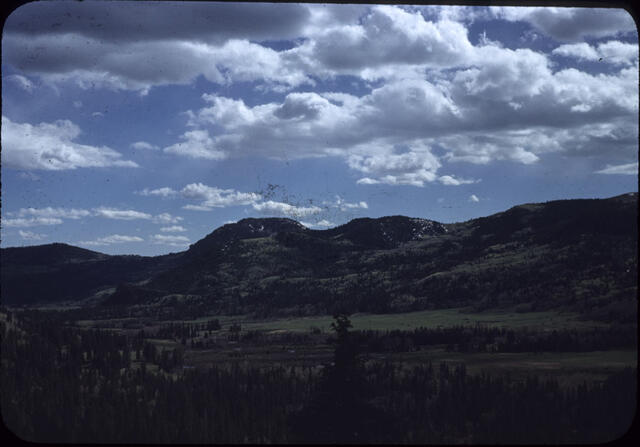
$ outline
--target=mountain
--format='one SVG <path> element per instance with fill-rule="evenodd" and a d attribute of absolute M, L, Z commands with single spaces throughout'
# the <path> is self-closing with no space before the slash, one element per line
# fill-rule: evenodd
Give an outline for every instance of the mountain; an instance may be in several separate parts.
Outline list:
<path fill-rule="evenodd" d="M 490 216 L 452 224 L 401 216 L 356 219 L 329 230 L 312 230 L 289 218 L 250 218 L 218 228 L 184 252 L 158 257 L 110 256 L 61 244 L 2 249 L 2 294 L 5 305 L 84 299 L 103 291 L 102 306 L 182 307 L 201 312 L 307 315 L 329 313 L 337 309 L 349 311 L 392 312 L 456 306 L 472 306 L 477 310 L 509 307 L 523 311 L 555 308 L 577 311 L 594 318 L 625 320 L 637 316 L 637 194 L 631 193 L 607 199 L 564 200 L 520 205 Z"/>
<path fill-rule="evenodd" d="M 60 243 L 55 243 L 39 246 L 17 247 L 3 248 L 0 252 L 1 272 L 0 291 L 3 305 L 24 305 L 63 302 L 85 299 L 104 289 L 110 288 L 122 282 L 134 282 L 144 280 L 157 273 L 172 267 L 181 255 L 175 254 L 153 257 L 146 257 L 133 255 L 113 256 Z"/>

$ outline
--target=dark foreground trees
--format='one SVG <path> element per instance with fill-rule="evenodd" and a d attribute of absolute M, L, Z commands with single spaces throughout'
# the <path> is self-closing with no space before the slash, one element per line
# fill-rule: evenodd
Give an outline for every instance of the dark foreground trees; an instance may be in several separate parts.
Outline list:
<path fill-rule="evenodd" d="M 543 380 L 533 375 L 522 382 L 484 374 L 469 374 L 462 365 L 426 364 L 414 367 L 386 362 L 365 362 L 355 346 L 345 316 L 335 320 L 336 340 L 334 363 L 319 373 L 314 368 L 277 365 L 261 368 L 230 362 L 227 367 L 213 367 L 201 370 L 165 365 L 167 371 L 157 368 L 163 356 L 154 354 L 155 348 L 138 337 L 103 331 L 66 328 L 33 314 L 28 320 L 19 315 L 0 325 L 1 345 L 0 396 L 3 423 L 20 437 L 36 442 L 89 443 L 219 443 L 368 442 L 409 443 L 597 443 L 615 439 L 628 430 L 636 410 L 637 370 L 625 369 L 602 381 L 561 387 L 556 380 Z"/>
<path fill-rule="evenodd" d="M 297 414 L 292 415 L 290 422 L 292 429 L 292 440 L 297 442 L 326 443 L 356 443 L 389 442 L 398 439 L 394 431 L 396 426 L 391 415 L 368 402 L 374 394 L 366 380 L 365 373 L 362 362 L 358 355 L 358 349 L 348 330 L 352 325 L 344 313 L 334 316 L 335 322 L 331 325 L 337 336 L 333 364 L 325 368 L 319 382 L 318 389 L 307 406 Z"/>

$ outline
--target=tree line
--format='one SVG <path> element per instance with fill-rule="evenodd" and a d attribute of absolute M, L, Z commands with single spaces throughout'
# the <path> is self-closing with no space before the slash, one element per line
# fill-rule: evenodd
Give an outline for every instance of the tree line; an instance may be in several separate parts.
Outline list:
<path fill-rule="evenodd" d="M 129 335 L 105 331 L 64 328 L 45 317 L 28 319 L 21 316 L 2 323 L 1 405 L 4 423 L 20 437 L 37 442 L 69 442 L 158 443 L 165 442 L 250 443 L 329 442 L 458 443 L 560 443 L 603 442 L 623 435 L 635 414 L 637 371 L 628 369 L 615 373 L 604 381 L 563 387 L 554 379 L 542 380 L 535 376 L 519 381 L 500 376 L 468 374 L 464 365 L 427 364 L 414 367 L 386 362 L 364 362 L 360 343 L 346 316 L 336 315 L 333 361 L 322 368 L 273 366 L 261 368 L 237 362 L 201 369 L 183 369 L 175 350 L 159 350 L 139 334 Z"/>

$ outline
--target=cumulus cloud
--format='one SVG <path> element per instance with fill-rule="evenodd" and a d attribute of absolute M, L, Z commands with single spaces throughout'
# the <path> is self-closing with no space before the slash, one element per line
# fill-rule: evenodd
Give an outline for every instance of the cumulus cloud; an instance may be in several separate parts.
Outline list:
<path fill-rule="evenodd" d="M 635 25 L 625 10 L 585 8 L 481 8 L 466 19 L 459 8 L 439 7 L 432 9 L 378 5 L 263 5 L 256 12 L 227 4 L 173 8 L 166 5 L 154 9 L 154 24 L 138 15 L 120 22 L 94 14 L 95 5 L 78 6 L 59 30 L 52 22 L 67 6 L 46 16 L 33 6 L 20 11 L 27 19 L 8 21 L 3 49 L 7 61 L 30 78 L 37 75 L 50 82 L 76 81 L 82 88 L 91 86 L 146 91 L 156 85 L 192 83 L 199 75 L 214 83 L 229 85 L 237 81 L 251 81 L 270 95 L 262 103 L 259 96 L 250 102 L 217 94 L 203 94 L 203 107 L 186 111 L 189 123 L 177 140 L 162 148 L 166 153 L 209 161 L 248 156 L 281 159 L 337 156 L 358 174 L 358 184 L 414 185 L 420 188 L 434 182 L 453 187 L 474 182 L 445 171 L 460 163 L 487 164 L 499 159 L 524 164 L 539 163 L 548 152 L 582 156 L 604 150 L 616 153 L 619 162 L 631 162 L 637 151 L 638 44 L 623 42 L 622 34 L 635 31 Z M 542 33 L 562 43 L 552 52 L 510 47 L 484 37 L 474 45 L 469 41 L 467 24 L 480 17 L 530 23 L 524 34 Z M 144 189 L 141 195 L 192 199 L 185 209 L 206 210 L 221 206 L 257 204 L 262 198 L 233 190 L 192 186 L 181 191 L 168 188 Z M 319 80 L 352 80 L 362 93 L 307 91 Z M 601 74 L 561 66 L 559 56 L 606 63 L 607 70 Z M 277 50 L 259 37 L 274 32 L 289 39 L 287 48 Z M 270 23 L 256 22 L 253 29 L 246 17 L 275 17 L 284 27 L 276 32 Z M 112 153 L 103 163 L 132 165 Z M 88 26 L 75 18 L 87 16 L 105 26 Z M 154 145 L 141 140 L 131 145 L 135 149 L 153 149 Z M 220 17 L 235 17 L 236 28 L 218 22 Z M 586 37 L 609 40 L 588 44 L 582 41 Z M 78 135 L 65 137 L 71 146 Z M 33 147 L 14 137 L 15 144 Z M 279 15 L 290 7 L 292 16 Z M 126 6 L 142 12 L 144 6 Z M 160 25 L 175 15 L 175 22 Z M 187 14 L 194 22 L 186 27 Z M 63 131 L 70 126 L 54 124 Z"/>
<path fill-rule="evenodd" d="M 444 185 L 456 186 L 464 184 L 472 184 L 477 182 L 477 180 L 457 178 L 449 175 L 439 176 L 438 181 Z"/>
<path fill-rule="evenodd" d="M 599 53 L 605 62 L 622 65 L 637 65 L 638 61 L 638 44 L 633 44 L 617 41 L 607 41 L 609 42 L 599 44 L 597 48 Z"/>
<path fill-rule="evenodd" d="M 227 157 L 224 151 L 219 150 L 214 139 L 211 138 L 207 130 L 192 130 L 184 133 L 181 137 L 181 142 L 165 147 L 163 152 L 186 156 L 192 158 L 200 158 L 212 160 L 219 160 Z"/>
<path fill-rule="evenodd" d="M 327 228 L 336 226 L 336 224 L 325 219 L 322 219 L 317 222 L 313 223 L 312 223 L 301 221 L 298 222 L 308 228 L 321 228 L 325 229 Z"/>
<path fill-rule="evenodd" d="M 184 218 L 166 213 L 155 215 L 135 210 L 127 209 L 121 209 L 101 206 L 90 210 L 82 209 L 54 207 L 36 208 L 22 208 L 17 211 L 7 212 L 8 219 L 3 219 L 2 223 L 6 226 L 25 227 L 41 225 L 51 225 L 63 223 L 63 219 L 73 219 L 75 220 L 88 217 L 95 217 L 118 220 L 148 220 L 157 224 L 177 224 Z M 180 231 L 172 227 L 174 231 Z"/>
<path fill-rule="evenodd" d="M 321 212 L 322 208 L 315 206 L 310 206 L 306 207 L 302 206 L 296 206 L 282 202 L 277 202 L 269 200 L 269 201 L 258 203 L 253 203 L 252 206 L 255 210 L 265 214 L 283 215 L 288 217 L 297 218 L 302 218 L 311 215 L 317 214 Z"/>
<path fill-rule="evenodd" d="M 432 182 L 437 179 L 436 172 L 441 165 L 436 156 L 433 155 L 427 147 L 423 147 L 418 150 L 399 154 L 394 153 L 390 150 L 370 155 L 351 155 L 348 159 L 348 163 L 351 168 L 368 175 L 358 181 L 362 184 L 369 184 L 382 183 L 394 185 L 402 184 L 418 186 L 424 186 L 425 182 Z"/>
<path fill-rule="evenodd" d="M 88 246 L 100 246 L 116 244 L 138 242 L 142 242 L 145 240 L 137 236 L 132 236 L 115 234 L 110 236 L 101 237 L 91 241 L 79 241 L 78 244 Z"/>
<path fill-rule="evenodd" d="M 351 203 L 347 202 L 342 198 L 337 194 L 335 202 L 323 202 L 323 204 L 332 207 L 338 208 L 342 211 L 345 211 L 355 209 L 368 209 L 368 205 L 366 201 L 362 201 L 355 203 Z"/>
<path fill-rule="evenodd" d="M 265 3 L 248 4 L 238 3 L 195 3 L 187 7 L 180 3 L 167 3 L 151 7 L 137 2 L 121 2 L 117 8 L 102 2 L 77 3 L 72 2 L 59 4 L 26 4 L 14 11 L 5 24 L 5 33 L 29 36 L 40 35 L 57 38 L 67 34 L 73 34 L 119 44 L 144 40 L 160 40 L 170 36 L 175 39 L 219 43 L 230 39 L 242 37 L 257 41 L 268 39 L 282 39 L 298 37 L 311 16 L 309 8 L 302 4 L 285 4 L 273 5 Z"/>
<path fill-rule="evenodd" d="M 440 178 L 443 184 L 453 185 L 466 183 L 449 173 L 439 173 L 441 157 L 423 148 L 435 145 L 445 148 L 445 158 L 450 161 L 488 163 L 494 160 L 507 160 L 527 164 L 538 162 L 541 154 L 552 151 L 565 152 L 577 142 L 585 148 L 601 144 L 601 139 L 588 129 L 606 120 L 621 131 L 630 126 L 637 111 L 637 98 L 627 92 L 637 91 L 637 71 L 626 67 L 616 73 L 593 75 L 570 68 L 553 72 L 548 57 L 530 50 L 501 48 L 488 45 L 478 48 L 473 67 L 452 72 L 451 78 L 432 82 L 413 79 L 389 82 L 360 97 L 336 92 L 290 93 L 280 102 L 248 106 L 243 101 L 212 95 L 202 96 L 209 105 L 191 113 L 190 126 L 198 128 L 216 127 L 220 129 L 210 143 L 218 150 L 234 156 L 263 156 L 287 159 L 322 156 L 343 157 L 350 167 L 365 174 L 357 181 L 361 184 L 387 183 L 421 186 Z M 409 146 L 408 153 L 398 153 L 392 148 L 399 145 Z"/>
<path fill-rule="evenodd" d="M 94 208 L 94 215 L 110 219 L 122 220 L 151 219 L 154 217 L 150 214 L 134 210 L 122 210 L 114 208 L 104 207 Z"/>
<path fill-rule="evenodd" d="M 168 187 L 160 187 L 162 188 L 152 189 L 145 188 L 142 190 L 137 193 L 144 196 L 153 196 L 170 197 L 174 196 L 178 194 L 178 192 Z"/>
<path fill-rule="evenodd" d="M 552 51 L 552 54 L 555 54 L 567 57 L 572 57 L 584 60 L 597 60 L 599 57 L 598 51 L 592 46 L 585 42 L 570 44 L 565 44 L 558 47 Z"/>
<path fill-rule="evenodd" d="M 176 224 L 182 221 L 183 219 L 182 217 L 178 216 L 174 216 L 169 213 L 162 213 L 152 217 L 153 224 L 154 223 L 159 224 Z"/>
<path fill-rule="evenodd" d="M 163 232 L 183 232 L 187 231 L 186 228 L 183 227 L 178 225 L 172 225 L 174 226 L 164 227 L 160 228 L 160 231 Z"/>
<path fill-rule="evenodd" d="M 50 82 L 75 81 L 81 88 L 100 87 L 137 90 L 145 94 L 154 85 L 187 84 L 200 76 L 217 83 L 260 80 L 286 88 L 315 83 L 308 73 L 328 77 L 346 73 L 359 74 L 371 79 L 396 75 L 398 70 L 388 68 L 395 64 L 413 66 L 448 67 L 464 62 L 473 51 L 464 25 L 445 17 L 436 22 L 425 20 L 422 14 L 384 5 L 369 7 L 350 5 L 261 5 L 212 4 L 208 5 L 154 5 L 153 20 L 137 18 L 150 14 L 144 5 L 128 5 L 121 9 L 137 11 L 119 23 L 113 20 L 123 12 L 92 4 L 86 6 L 26 7 L 13 13 L 5 28 L 3 55 L 12 65 L 26 72 L 36 74 Z M 298 46 L 288 50 L 276 51 L 260 43 L 259 35 L 270 41 L 286 35 L 289 39 L 304 38 Z M 250 27 L 246 25 L 250 16 L 256 18 Z M 229 23 L 221 24 L 220 17 L 228 17 Z M 282 23 L 282 29 L 274 29 L 273 23 Z M 88 11 L 101 10 L 105 16 Z"/>
<path fill-rule="evenodd" d="M 576 58 L 580 60 L 593 61 L 599 61 L 616 65 L 632 66 L 638 63 L 638 45 L 613 40 L 593 46 L 584 42 L 572 44 L 564 44 L 553 50 L 552 54 Z"/>
<path fill-rule="evenodd" d="M 626 164 L 618 165 L 608 165 L 603 169 L 595 172 L 601 174 L 608 174 L 631 175 L 638 175 L 638 162 Z"/>
<path fill-rule="evenodd" d="M 15 123 L 3 115 L 2 120 L 2 162 L 4 166 L 12 168 L 27 169 L 60 170 L 88 167 L 107 167 L 111 166 L 126 167 L 138 167 L 135 162 L 121 159 L 121 154 L 105 146 L 98 147 L 75 142 L 81 132 L 78 126 L 68 120 L 59 120 L 52 123 L 42 123 L 35 125 L 27 123 Z"/>
<path fill-rule="evenodd" d="M 261 198 L 260 194 L 252 193 L 248 193 L 237 191 L 233 189 L 224 189 L 213 187 L 200 183 L 193 183 L 185 186 L 179 193 L 185 198 L 199 201 L 199 205 L 186 205 L 185 209 L 208 211 L 213 208 L 252 204 Z"/>
<path fill-rule="evenodd" d="M 19 234 L 22 239 L 25 240 L 34 241 L 38 241 L 43 239 L 47 237 L 46 236 L 45 234 L 40 234 L 28 231 L 19 230 Z"/>
<path fill-rule="evenodd" d="M 131 144 L 130 147 L 137 150 L 158 150 L 161 149 L 157 146 L 144 141 L 138 141 Z"/>
<path fill-rule="evenodd" d="M 316 71 L 357 74 L 369 79 L 388 77 L 383 67 L 397 64 L 406 65 L 417 65 L 441 68 L 454 66 L 465 62 L 471 56 L 473 49 L 467 37 L 467 29 L 460 23 L 446 19 L 435 22 L 425 20 L 423 15 L 418 12 L 409 12 L 397 7 L 385 5 L 375 6 L 355 24 L 351 23 L 328 27 L 314 34 L 313 38 L 291 53 L 309 64 L 313 64 Z"/>
<path fill-rule="evenodd" d="M 149 237 L 149 240 L 154 244 L 174 246 L 179 246 L 181 247 L 189 245 L 190 242 L 188 238 L 184 236 L 180 236 L 166 235 L 157 234 Z"/>
<path fill-rule="evenodd" d="M 495 17 L 512 21 L 523 21 L 529 23 L 538 31 L 560 41 L 576 41 L 587 37 L 598 38 L 613 36 L 636 31 L 635 23 L 629 13 L 622 9 L 604 8 L 524 7 L 491 7 L 490 9 Z"/>
<path fill-rule="evenodd" d="M 479 99 L 490 99 L 494 101 L 509 101 L 519 97 L 530 97 L 540 94 L 546 82 L 552 75 L 546 55 L 527 49 L 519 49 L 513 50 L 490 45 L 477 48 L 477 58 L 483 60 L 471 68 L 457 72 L 453 80 L 456 88 L 454 92 L 458 100 L 475 101 Z"/>
<path fill-rule="evenodd" d="M 2 219 L 1 224 L 6 227 L 29 227 L 45 225 L 53 225 L 62 224 L 63 220 L 59 218 L 45 217 L 35 217 L 31 218 L 10 218 Z"/>
<path fill-rule="evenodd" d="M 537 149 L 550 139 L 543 134 L 532 137 L 529 132 L 504 132 L 489 136 L 476 134 L 448 136 L 441 139 L 440 143 L 448 151 L 443 157 L 449 162 L 466 162 L 476 164 L 486 164 L 495 160 L 508 160 L 525 164 L 531 164 L 536 162 L 540 159 L 536 154 L 527 149 L 522 145 L 534 144 Z M 471 182 L 456 180 L 448 176 L 441 176 L 440 181 L 444 184 L 461 184 Z M 559 144 L 554 141 L 554 145 Z"/>
<path fill-rule="evenodd" d="M 609 74 L 591 74 L 571 68 L 554 71 L 547 55 L 526 49 L 508 49 L 486 43 L 475 50 L 471 65 L 434 80 L 416 79 L 392 80 L 359 97 L 337 92 L 289 93 L 282 101 L 249 106 L 241 100 L 205 94 L 206 107 L 190 113 L 190 126 L 203 132 L 212 126 L 217 129 L 215 138 L 206 133 L 208 146 L 230 156 L 265 156 L 277 159 L 332 156 L 342 157 L 351 168 L 362 173 L 357 183 L 423 186 L 434 181 L 453 186 L 473 182 L 440 170 L 442 157 L 448 161 L 484 164 L 497 160 L 507 160 L 524 164 L 536 163 L 545 152 L 560 152 L 569 155 L 590 153 L 608 140 L 608 148 L 630 155 L 635 145 L 625 133 L 637 126 L 633 122 L 638 110 L 637 93 L 638 71 L 627 66 Z M 617 53 L 621 59 L 632 60 L 628 47 Z M 618 47 L 609 41 L 597 47 L 597 51 Z M 444 149 L 444 155 L 437 155 L 430 150 L 431 145 Z M 190 209 L 207 209 L 201 205 L 191 205 Z M 409 147 L 405 152 L 396 150 L 400 146 Z"/>
<path fill-rule="evenodd" d="M 299 4 L 270 4 L 198 3 L 194 4 L 168 3 L 149 5 L 125 1 L 116 8 L 100 2 L 90 2 L 86 4 L 49 4 L 26 5 L 13 12 L 5 26 L 3 40 L 3 59 L 23 71 L 39 75 L 49 82 L 75 81 L 81 88 L 98 87 L 137 90 L 144 94 L 154 85 L 187 84 L 201 75 L 213 82 L 227 82 L 231 80 L 252 80 L 268 78 L 274 83 L 295 85 L 306 80 L 304 75 L 281 59 L 280 53 L 252 42 L 299 37 L 311 15 L 308 6 Z"/>
<path fill-rule="evenodd" d="M 176 84 L 190 84 L 200 75 L 212 82 L 223 84 L 238 81 L 265 80 L 275 85 L 294 87 L 304 83 L 312 83 L 311 79 L 303 73 L 298 65 L 284 60 L 284 54 L 247 40 L 231 40 L 221 44 L 163 38 L 154 40 L 148 38 L 138 41 L 129 41 L 121 44 L 75 34 L 62 34 L 53 39 L 47 35 L 24 36 L 8 33 L 4 37 L 3 56 L 13 65 L 28 73 L 37 75 L 47 82 L 55 84 L 71 81 L 84 89 L 99 87 L 114 90 L 135 90 L 145 95 L 153 86 Z"/>
<path fill-rule="evenodd" d="M 88 210 L 82 209 L 54 207 L 36 208 L 28 207 L 30 208 L 22 208 L 15 212 L 6 213 L 11 216 L 15 215 L 20 217 L 31 216 L 49 218 L 72 219 L 78 219 L 91 216 L 91 212 Z"/>

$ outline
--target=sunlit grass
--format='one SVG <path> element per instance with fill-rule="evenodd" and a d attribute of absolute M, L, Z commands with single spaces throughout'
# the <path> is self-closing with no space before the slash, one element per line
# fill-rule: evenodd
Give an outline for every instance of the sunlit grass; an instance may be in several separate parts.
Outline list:
<path fill-rule="evenodd" d="M 430 310 L 414 312 L 393 314 L 355 314 L 350 317 L 354 330 L 410 330 L 421 327 L 447 327 L 459 325 L 472 325 L 480 324 L 492 327 L 522 328 L 526 327 L 537 330 L 547 330 L 573 328 L 590 328 L 596 326 L 606 326 L 606 323 L 591 321 L 580 321 L 576 313 L 562 313 L 555 311 L 518 313 L 514 312 L 496 312 L 466 313 L 464 308 L 452 308 L 450 309 Z M 243 329 L 266 330 L 285 330 L 295 332 L 304 332 L 309 331 L 311 327 L 316 327 L 326 332 L 330 330 L 330 325 L 333 320 L 331 316 L 318 316 L 257 321 L 247 320 L 242 322 Z"/>

